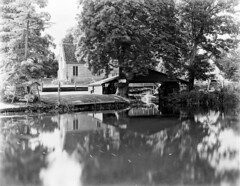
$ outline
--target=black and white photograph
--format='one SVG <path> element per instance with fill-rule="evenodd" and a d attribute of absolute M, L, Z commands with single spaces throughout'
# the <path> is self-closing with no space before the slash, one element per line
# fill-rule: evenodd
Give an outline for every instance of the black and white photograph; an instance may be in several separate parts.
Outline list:
<path fill-rule="evenodd" d="M 240 0 L 0 0 L 0 186 L 240 186 Z"/>

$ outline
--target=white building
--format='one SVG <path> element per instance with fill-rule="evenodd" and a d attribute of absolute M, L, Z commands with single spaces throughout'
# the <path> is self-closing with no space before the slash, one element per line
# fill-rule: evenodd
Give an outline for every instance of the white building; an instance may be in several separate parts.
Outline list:
<path fill-rule="evenodd" d="M 82 61 L 78 62 L 75 56 L 75 52 L 76 48 L 73 44 L 69 43 L 61 43 L 60 46 L 60 50 L 58 64 L 59 62 L 58 79 L 61 81 L 75 83 L 87 84 L 103 78 L 103 75 L 99 76 L 94 76 L 88 68 L 87 64 L 86 63 Z"/>

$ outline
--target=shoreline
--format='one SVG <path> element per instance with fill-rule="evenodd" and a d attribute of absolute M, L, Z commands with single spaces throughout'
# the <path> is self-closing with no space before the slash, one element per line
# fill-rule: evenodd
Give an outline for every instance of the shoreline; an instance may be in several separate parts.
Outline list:
<path fill-rule="evenodd" d="M 130 106 L 130 101 L 108 101 L 96 102 L 92 102 L 77 104 L 60 104 L 60 105 L 49 103 L 43 101 L 40 103 L 32 103 L 26 104 L 22 103 L 12 104 L 4 103 L 8 106 L 4 108 L 4 107 L 0 108 L 0 114 L 15 113 L 65 113 L 72 112 L 91 111 L 112 110 L 120 110 L 125 109 Z"/>

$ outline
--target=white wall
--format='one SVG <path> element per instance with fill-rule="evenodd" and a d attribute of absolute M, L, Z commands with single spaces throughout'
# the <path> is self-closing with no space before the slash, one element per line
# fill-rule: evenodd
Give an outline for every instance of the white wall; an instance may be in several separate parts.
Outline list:
<path fill-rule="evenodd" d="M 103 78 L 104 76 L 105 75 L 98 76 L 94 76 L 85 64 L 66 64 L 66 61 L 64 61 L 64 55 L 62 46 L 59 47 L 61 47 L 60 52 L 58 58 L 59 67 L 58 74 L 58 79 L 60 80 L 72 82 L 78 82 L 88 84 L 94 81 L 97 81 Z M 73 66 L 78 66 L 78 76 L 73 76 Z"/>
<path fill-rule="evenodd" d="M 103 89 L 101 85 L 97 85 L 99 86 L 93 86 L 95 87 L 91 86 L 88 88 L 89 92 L 90 93 L 94 94 L 98 94 L 102 95 L 103 93 Z"/>
<path fill-rule="evenodd" d="M 68 131 L 83 131 L 96 130 L 98 129 L 97 120 L 90 116 L 83 114 L 75 115 L 77 114 L 65 114 L 61 116 L 60 117 L 60 126 L 61 130 Z M 74 128 L 74 120 L 77 121 L 78 126 Z"/>

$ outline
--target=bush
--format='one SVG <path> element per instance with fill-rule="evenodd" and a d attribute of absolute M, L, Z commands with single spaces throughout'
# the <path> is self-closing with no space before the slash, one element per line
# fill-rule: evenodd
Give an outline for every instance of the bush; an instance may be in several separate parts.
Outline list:
<path fill-rule="evenodd" d="M 24 100 L 25 98 L 29 103 L 33 103 L 37 101 L 38 101 L 38 96 L 36 96 L 38 95 L 28 94 L 24 96 Z"/>
<path fill-rule="evenodd" d="M 17 99 L 15 98 L 14 97 L 15 92 L 14 87 L 12 86 L 8 86 L 6 89 L 1 91 L 2 96 L 1 94 L 1 96 L 3 101 L 6 102 L 10 102 L 14 101 Z M 12 99 L 14 98 L 14 100 Z"/>
<path fill-rule="evenodd" d="M 224 104 L 230 105 L 234 105 L 239 103 L 240 101 L 240 84 L 238 83 L 234 83 L 236 84 L 230 84 L 224 87 L 223 90 L 223 100 Z"/>
<path fill-rule="evenodd" d="M 240 88 L 239 84 L 228 84 L 230 85 L 224 87 L 222 90 L 218 91 L 210 92 L 202 90 L 203 89 L 197 90 L 193 90 L 189 92 L 186 91 L 169 95 L 168 98 L 168 102 L 171 103 L 178 103 L 182 105 L 186 105 L 190 106 L 197 105 L 212 107 L 217 107 L 221 105 L 235 105 L 239 103 L 240 101 Z"/>

